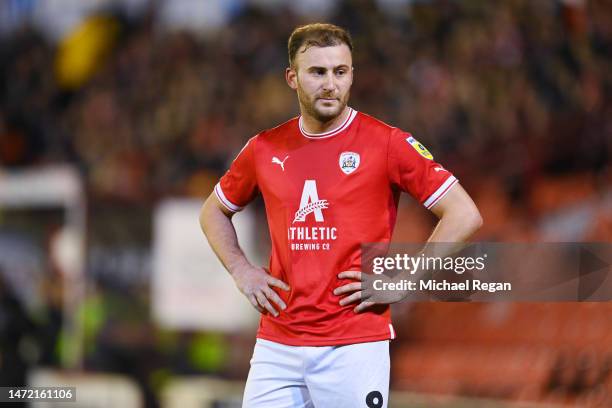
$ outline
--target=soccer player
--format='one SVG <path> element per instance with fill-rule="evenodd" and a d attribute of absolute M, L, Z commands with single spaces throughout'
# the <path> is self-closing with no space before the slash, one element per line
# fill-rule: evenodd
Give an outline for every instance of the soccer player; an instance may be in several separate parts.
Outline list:
<path fill-rule="evenodd" d="M 389 358 L 388 341 L 395 336 L 388 307 L 364 299 L 361 284 L 361 242 L 389 242 L 393 231 L 400 191 L 408 193 L 440 218 L 429 242 L 462 242 L 481 225 L 480 215 L 472 200 L 449 171 L 434 161 L 430 153 L 408 133 L 348 107 L 349 92 L 353 81 L 352 41 L 345 29 L 329 24 L 311 24 L 295 29 L 288 41 L 289 66 L 285 73 L 287 83 L 297 94 L 301 115 L 251 138 L 235 159 L 202 208 L 200 223 L 213 249 L 234 280 L 238 288 L 262 315 L 243 400 L 243 407 L 387 407 L 389 380 Z M 252 265 L 240 250 L 231 218 L 258 194 L 263 195 L 272 243 L 271 257 L 268 269 Z"/>

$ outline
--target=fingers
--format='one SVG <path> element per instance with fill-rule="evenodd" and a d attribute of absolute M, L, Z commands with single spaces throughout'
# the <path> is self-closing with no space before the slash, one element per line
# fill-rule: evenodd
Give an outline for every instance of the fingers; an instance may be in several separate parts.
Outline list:
<path fill-rule="evenodd" d="M 334 289 L 333 293 L 336 295 L 341 295 L 349 292 L 353 292 L 362 289 L 362 285 L 361 282 L 354 282 L 339 287 L 335 289 Z"/>
<path fill-rule="evenodd" d="M 274 286 L 279 288 L 285 291 L 289 291 L 290 289 L 289 285 L 286 283 L 278 279 L 271 276 L 269 276 L 267 280 L 267 282 L 270 286 Z"/>
<path fill-rule="evenodd" d="M 343 271 L 338 274 L 338 278 L 343 279 L 352 279 L 360 281 L 362 280 L 362 273 L 359 271 Z"/>
<path fill-rule="evenodd" d="M 247 296 L 247 297 L 249 301 L 253 306 L 253 307 L 261 313 L 265 312 L 264 311 L 264 309 L 258 304 L 257 300 L 253 294 L 251 294 Z"/>
<path fill-rule="evenodd" d="M 271 314 L 276 317 L 278 316 L 278 312 L 276 310 L 268 300 L 263 292 L 264 291 L 259 291 L 255 293 L 255 297 L 256 297 L 259 304 L 260 305 L 267 311 Z"/>
<path fill-rule="evenodd" d="M 352 294 L 344 298 L 339 302 L 342 306 L 358 301 L 362 300 L 362 296 L 367 299 L 369 297 L 364 291 L 360 291 Z M 363 300 L 352 310 L 356 313 L 359 313 L 370 307 L 376 303 L 372 301 Z M 349 285 L 344 285 L 347 286 Z"/>
<path fill-rule="evenodd" d="M 255 294 L 251 294 L 247 296 L 248 299 L 253 306 L 261 313 L 267 311 L 276 317 L 279 314 L 269 301 L 268 299 L 272 300 L 275 303 L 279 306 L 281 310 L 286 309 L 286 304 L 282 300 L 273 290 L 268 287 L 263 289 Z"/>
<path fill-rule="evenodd" d="M 372 306 L 376 303 L 375 302 L 369 301 L 365 301 L 363 302 L 362 302 L 353 309 L 355 313 L 359 313 Z"/>
<path fill-rule="evenodd" d="M 352 295 L 347 296 L 340 300 L 340 305 L 343 306 L 361 300 L 362 292 L 363 291 L 359 291 L 351 294 Z"/>
<path fill-rule="evenodd" d="M 266 297 L 280 307 L 281 311 L 286 309 L 286 305 L 283 301 L 278 295 L 275 291 L 268 287 L 263 289 L 263 291 Z"/>
<path fill-rule="evenodd" d="M 347 293 L 354 292 L 340 300 L 340 305 L 343 306 L 357 302 L 361 302 L 352 310 L 356 313 L 359 313 L 375 304 L 375 302 L 365 300 L 371 297 L 371 293 L 367 290 L 364 290 L 362 283 L 364 277 L 360 271 L 343 271 L 338 274 L 338 278 L 343 279 L 351 279 L 359 281 L 343 285 L 337 288 L 332 292 L 336 295 L 341 295 Z"/>
<path fill-rule="evenodd" d="M 335 289 L 333 292 L 336 295 L 341 295 L 346 293 L 353 292 L 352 294 L 341 299 L 339 303 L 343 306 L 361 300 L 365 293 L 362 286 L 362 280 L 363 276 L 361 271 L 343 271 L 338 274 L 338 279 L 351 279 L 359 281 L 343 285 Z"/>
<path fill-rule="evenodd" d="M 254 308 L 261 313 L 268 313 L 276 317 L 280 314 L 277 309 L 284 310 L 287 308 L 286 304 L 271 286 L 278 288 L 285 291 L 290 291 L 289 285 L 281 280 L 271 276 L 266 268 L 256 268 L 249 274 L 236 273 L 234 276 L 237 285 L 240 290 L 247 298 Z"/>

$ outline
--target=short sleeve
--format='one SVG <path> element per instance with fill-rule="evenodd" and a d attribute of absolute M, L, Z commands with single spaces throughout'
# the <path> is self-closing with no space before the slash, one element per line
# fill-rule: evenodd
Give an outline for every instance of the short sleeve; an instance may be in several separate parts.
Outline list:
<path fill-rule="evenodd" d="M 241 211 L 248 203 L 254 199 L 258 192 L 257 180 L 255 168 L 254 151 L 255 137 L 252 137 L 239 153 L 232 163 L 229 169 L 221 178 L 213 190 L 221 203 L 228 209 L 233 212 Z"/>
<path fill-rule="evenodd" d="M 397 129 L 393 129 L 390 136 L 388 151 L 388 172 L 390 183 L 401 190 L 408 193 L 427 208 L 432 208 L 450 189 L 457 181 L 454 175 L 434 160 L 430 152 L 410 134 Z"/>

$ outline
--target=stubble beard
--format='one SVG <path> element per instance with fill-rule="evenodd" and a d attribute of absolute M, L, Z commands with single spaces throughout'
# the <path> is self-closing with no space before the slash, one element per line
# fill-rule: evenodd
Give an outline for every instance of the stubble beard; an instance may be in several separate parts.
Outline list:
<path fill-rule="evenodd" d="M 301 106 L 306 113 L 321 123 L 325 123 L 335 119 L 342 113 L 347 105 L 350 93 L 349 91 L 342 97 L 338 99 L 339 103 L 338 108 L 332 111 L 327 110 L 323 111 L 316 107 L 317 100 L 322 96 L 316 96 L 311 99 L 310 100 L 301 89 L 298 89 L 298 98 Z"/>

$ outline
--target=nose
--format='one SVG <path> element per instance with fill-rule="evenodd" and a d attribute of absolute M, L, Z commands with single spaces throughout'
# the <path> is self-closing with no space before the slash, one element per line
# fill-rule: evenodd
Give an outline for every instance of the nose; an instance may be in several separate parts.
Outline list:
<path fill-rule="evenodd" d="M 326 91 L 334 91 L 336 87 L 335 79 L 334 76 L 333 72 L 328 72 L 325 77 L 323 84 L 323 89 Z"/>

